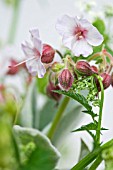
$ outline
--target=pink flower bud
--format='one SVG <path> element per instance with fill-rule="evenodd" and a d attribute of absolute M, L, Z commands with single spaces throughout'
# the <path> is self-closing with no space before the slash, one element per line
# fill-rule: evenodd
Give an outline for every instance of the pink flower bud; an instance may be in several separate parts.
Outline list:
<path fill-rule="evenodd" d="M 106 73 L 102 73 L 101 76 L 103 79 L 102 81 L 104 89 L 108 88 L 110 86 L 111 82 L 111 76 L 110 75 Z"/>
<path fill-rule="evenodd" d="M 76 69 L 80 74 L 88 76 L 93 74 L 91 73 L 93 73 L 89 64 L 90 63 L 88 63 L 84 61 L 78 61 L 76 64 Z"/>
<path fill-rule="evenodd" d="M 102 81 L 104 89 L 106 89 L 110 86 L 111 82 L 111 76 L 110 75 L 106 73 L 103 73 L 99 76 L 101 76 L 103 80 Z M 97 87 L 99 93 L 101 90 L 99 82 L 96 78 L 95 80 Z"/>
<path fill-rule="evenodd" d="M 98 70 L 96 66 L 91 66 L 91 69 L 93 73 L 98 74 Z"/>
<path fill-rule="evenodd" d="M 58 78 L 58 80 L 60 84 L 60 85 L 64 90 L 68 91 L 71 87 L 73 83 L 74 79 L 72 74 L 71 73 L 68 69 L 64 69 L 60 74 Z"/>
<path fill-rule="evenodd" d="M 41 60 L 43 63 L 47 63 L 48 64 L 52 62 L 54 58 L 55 52 L 55 51 L 50 45 L 44 44 L 43 46 L 42 57 L 41 55 Z"/>
<path fill-rule="evenodd" d="M 57 93 L 53 92 L 53 90 L 60 90 L 60 87 L 58 85 L 56 86 L 51 82 L 50 82 L 47 87 L 46 92 L 47 90 L 47 95 L 51 98 L 55 99 L 53 100 L 59 101 L 61 99 L 62 95 Z"/>
<path fill-rule="evenodd" d="M 111 78 L 111 85 L 113 88 L 113 73 L 112 71 Z"/>

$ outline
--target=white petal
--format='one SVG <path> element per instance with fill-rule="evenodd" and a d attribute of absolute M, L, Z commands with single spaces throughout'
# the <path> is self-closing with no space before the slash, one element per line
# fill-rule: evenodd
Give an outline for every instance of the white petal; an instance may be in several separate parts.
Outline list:
<path fill-rule="evenodd" d="M 66 15 L 65 14 L 62 18 L 57 20 L 56 27 L 57 30 L 61 36 L 69 36 L 73 35 L 74 28 L 77 26 L 78 19 L 76 18 L 71 17 Z"/>
<path fill-rule="evenodd" d="M 82 56 L 86 57 L 92 53 L 93 51 L 92 47 L 83 39 L 79 40 L 78 40 L 73 44 L 72 49 L 72 50 L 75 56 L 77 56 L 84 55 Z"/>
<path fill-rule="evenodd" d="M 37 63 L 37 66 L 38 78 L 43 78 L 46 72 L 46 70 L 40 59 L 39 59 Z"/>
<path fill-rule="evenodd" d="M 77 37 L 69 36 L 69 37 L 63 36 L 62 43 L 63 41 L 64 46 L 68 47 L 70 50 L 71 48 L 74 40 L 75 42 L 76 38 Z"/>
<path fill-rule="evenodd" d="M 40 78 L 44 77 L 44 76 L 46 72 L 46 70 L 43 64 L 41 62 L 39 58 L 38 60 L 36 59 L 29 61 L 26 62 L 26 66 L 29 72 L 32 76 L 36 76 L 38 73 L 38 78 Z"/>
<path fill-rule="evenodd" d="M 39 35 L 39 30 L 37 29 L 33 29 L 28 32 L 30 32 L 32 37 L 36 38 L 40 38 Z"/>
<path fill-rule="evenodd" d="M 32 40 L 34 45 L 34 49 L 35 47 L 41 56 L 42 53 L 42 46 L 43 48 L 42 41 L 40 39 L 34 38 Z"/>
<path fill-rule="evenodd" d="M 21 44 L 22 49 L 24 53 L 27 57 L 31 57 L 34 56 L 34 52 L 32 48 L 27 44 L 29 43 L 25 44 Z"/>
<path fill-rule="evenodd" d="M 91 25 L 91 26 L 88 31 L 86 39 L 88 43 L 94 46 L 96 46 L 100 45 L 103 41 L 104 40 L 103 37 L 96 28 L 97 27 L 95 27 Z"/>

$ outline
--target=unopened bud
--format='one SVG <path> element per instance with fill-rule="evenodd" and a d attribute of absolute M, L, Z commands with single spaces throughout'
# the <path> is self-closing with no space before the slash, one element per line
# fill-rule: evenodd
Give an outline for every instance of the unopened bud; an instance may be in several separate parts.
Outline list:
<path fill-rule="evenodd" d="M 42 62 L 48 64 L 52 62 L 54 58 L 55 52 L 55 50 L 49 45 L 45 44 L 44 43 L 43 48 L 41 59 Z"/>
<path fill-rule="evenodd" d="M 76 69 L 79 73 L 80 74 L 88 76 L 92 75 L 92 71 L 90 66 L 89 63 L 88 63 L 84 61 L 78 61 L 76 64 Z"/>
<path fill-rule="evenodd" d="M 47 95 L 51 98 L 52 98 L 57 101 L 59 101 L 61 99 L 62 95 L 54 92 L 54 90 L 60 90 L 60 88 L 57 84 L 56 86 L 51 82 L 49 82 L 49 83 L 46 90 L 47 91 Z"/>
<path fill-rule="evenodd" d="M 102 73 L 101 76 L 103 79 L 102 81 L 104 89 L 108 88 L 110 86 L 111 82 L 111 76 L 110 75 L 106 73 Z"/>
<path fill-rule="evenodd" d="M 113 88 L 113 73 L 112 71 L 111 78 L 111 85 Z"/>
<path fill-rule="evenodd" d="M 64 90 L 68 91 L 71 87 L 73 83 L 74 79 L 72 74 L 71 73 L 68 69 L 64 69 L 60 74 L 58 78 L 58 80 L 60 84 L 60 85 Z"/>
<path fill-rule="evenodd" d="M 110 86 L 111 82 L 111 76 L 110 75 L 106 73 L 102 73 L 100 76 L 102 77 L 102 81 L 104 89 L 106 89 Z M 102 91 L 101 90 L 100 85 L 98 80 L 96 79 L 95 81 L 97 86 L 98 92 Z"/>
<path fill-rule="evenodd" d="M 98 74 L 98 68 L 95 66 L 91 66 L 91 69 L 93 73 Z"/>

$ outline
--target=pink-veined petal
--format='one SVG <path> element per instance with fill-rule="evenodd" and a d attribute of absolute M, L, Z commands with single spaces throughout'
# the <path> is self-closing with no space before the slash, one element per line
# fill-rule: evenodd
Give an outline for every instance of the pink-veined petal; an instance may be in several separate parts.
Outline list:
<path fill-rule="evenodd" d="M 31 34 L 32 38 L 40 38 L 39 35 L 39 30 L 37 29 L 33 29 L 29 31 Z"/>
<path fill-rule="evenodd" d="M 62 43 L 63 41 L 64 46 L 68 47 L 70 50 L 71 48 L 74 40 L 74 43 L 76 41 L 76 37 L 70 36 L 69 37 L 63 36 Z"/>
<path fill-rule="evenodd" d="M 24 53 L 27 57 L 31 57 L 34 56 L 34 52 L 32 48 L 27 44 L 29 43 L 23 44 L 22 42 L 21 46 Z"/>
<path fill-rule="evenodd" d="M 44 66 L 41 62 L 40 59 L 34 59 L 30 61 L 28 61 L 26 62 L 26 66 L 29 72 L 32 76 L 34 76 L 38 75 L 38 78 L 43 78 L 46 72 L 46 70 Z"/>
<path fill-rule="evenodd" d="M 86 39 L 80 39 L 82 40 L 77 40 L 74 44 L 73 42 L 72 49 L 72 50 L 75 56 L 77 56 L 84 55 L 82 56 L 86 57 L 92 53 L 93 51 L 92 47 L 84 40 Z"/>
<path fill-rule="evenodd" d="M 46 70 L 40 59 L 37 61 L 37 68 L 38 78 L 43 78 L 46 72 Z"/>
<path fill-rule="evenodd" d="M 42 53 L 42 47 L 43 49 L 42 41 L 40 39 L 34 38 L 32 40 L 34 45 L 34 49 L 35 47 L 39 53 L 40 56 Z"/>

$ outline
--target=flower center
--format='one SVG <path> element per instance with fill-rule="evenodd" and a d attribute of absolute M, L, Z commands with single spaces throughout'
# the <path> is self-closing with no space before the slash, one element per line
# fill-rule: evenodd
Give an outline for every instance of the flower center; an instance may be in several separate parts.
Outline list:
<path fill-rule="evenodd" d="M 87 30 L 82 28 L 78 26 L 79 27 L 76 27 L 74 31 L 74 35 L 76 36 L 77 40 L 79 40 L 85 38 L 86 38 Z"/>

